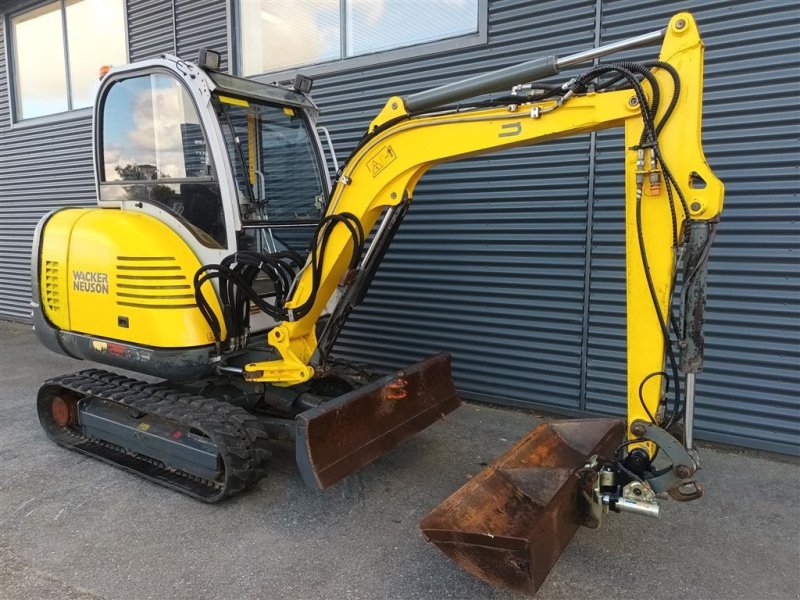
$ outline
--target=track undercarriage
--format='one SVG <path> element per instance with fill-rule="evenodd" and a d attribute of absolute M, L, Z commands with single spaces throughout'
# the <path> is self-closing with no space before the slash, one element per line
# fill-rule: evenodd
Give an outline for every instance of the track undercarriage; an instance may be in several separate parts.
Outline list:
<path fill-rule="evenodd" d="M 225 402 L 192 394 L 164 383 L 147 383 L 102 370 L 93 369 L 51 379 L 39 390 L 38 405 L 40 422 L 49 436 L 60 445 L 84 453 L 205 502 L 216 502 L 245 490 L 265 475 L 270 456 L 267 433 L 258 419 L 241 408 Z"/>
<path fill-rule="evenodd" d="M 372 461 L 458 407 L 461 402 L 452 384 L 449 356 L 442 353 L 388 376 L 375 378 L 373 373 L 352 367 L 338 366 L 329 376 L 318 379 L 312 389 L 241 389 L 214 378 L 191 387 L 142 381 L 100 369 L 91 369 L 50 379 L 39 390 L 37 405 L 40 422 L 50 438 L 60 445 L 88 455 L 210 504 L 245 491 L 266 475 L 270 456 L 270 439 L 295 439 L 297 460 L 303 480 L 312 487 L 325 488 Z"/>

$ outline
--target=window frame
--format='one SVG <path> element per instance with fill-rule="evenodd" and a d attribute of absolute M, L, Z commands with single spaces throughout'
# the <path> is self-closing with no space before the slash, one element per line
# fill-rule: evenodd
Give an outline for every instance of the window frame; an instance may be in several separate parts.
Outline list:
<path fill-rule="evenodd" d="M 21 128 L 71 120 L 91 116 L 93 109 L 93 105 L 77 108 L 73 108 L 68 45 L 68 34 L 66 11 L 66 0 L 30 0 L 17 10 L 5 14 L 3 26 L 4 30 L 7 86 L 11 128 Z M 67 87 L 67 110 L 34 117 L 24 118 L 20 117 L 18 107 L 17 56 L 16 40 L 13 33 L 13 19 L 17 17 L 51 4 L 59 3 L 62 28 L 62 47 L 64 55 Z M 128 21 L 128 0 L 122 0 L 124 42 L 125 48 L 125 63 L 130 62 L 130 51 Z"/>
<path fill-rule="evenodd" d="M 94 118 L 95 125 L 94 140 L 94 171 L 97 195 L 99 204 L 115 205 L 129 200 L 106 199 L 103 195 L 103 189 L 121 187 L 127 185 L 172 185 L 184 183 L 192 183 L 201 184 L 205 183 L 216 184 L 222 189 L 222 180 L 217 160 L 211 148 L 211 139 L 202 115 L 192 91 L 175 73 L 163 67 L 146 65 L 137 69 L 107 76 L 103 81 L 99 91 L 101 101 L 88 109 L 96 111 Z M 202 133 L 208 149 L 212 170 L 212 175 L 177 178 L 175 177 L 152 180 L 123 180 L 105 181 L 105 146 L 104 125 L 105 107 L 109 92 L 114 86 L 125 81 L 156 74 L 166 75 L 179 84 L 187 94 L 198 117 Z M 138 201 L 165 212 L 182 224 L 198 242 L 208 249 L 217 250 L 230 248 L 229 232 L 230 226 L 224 210 L 225 199 L 220 192 L 220 207 L 223 211 L 223 216 L 225 227 L 225 241 L 218 249 L 208 245 L 194 231 L 195 226 L 184 217 L 163 204 L 147 200 Z"/>
<path fill-rule="evenodd" d="M 328 167 L 324 164 L 324 158 L 313 143 L 315 138 L 315 129 L 306 111 L 302 109 L 298 109 L 304 124 L 305 129 L 312 144 L 310 149 L 313 155 L 319 179 L 322 194 L 326 204 L 321 211 L 321 218 L 326 214 L 330 198 L 330 192 L 325 175 Z M 241 206 L 237 204 L 237 210 L 239 214 L 243 229 L 276 228 L 314 226 L 318 225 L 319 220 L 288 219 L 274 221 L 270 220 L 246 221 L 241 216 Z M 252 98 L 240 97 L 234 94 L 223 93 L 225 95 L 282 110 L 286 105 L 265 100 L 256 101 Z M 233 160 L 226 146 L 226 154 L 233 170 Z M 216 91 L 212 93 L 212 102 L 219 102 L 218 97 L 215 101 L 214 96 L 219 96 L 221 92 Z M 220 129 L 225 127 L 224 122 L 220 119 Z"/>
<path fill-rule="evenodd" d="M 97 107 L 98 111 L 96 122 L 98 136 L 95 145 L 95 177 L 99 186 L 138 183 L 154 184 L 161 183 L 167 184 L 186 182 L 190 183 L 215 182 L 220 183 L 220 178 L 216 161 L 209 149 L 209 156 L 211 160 L 212 175 L 185 177 L 174 177 L 149 180 L 118 180 L 106 181 L 105 176 L 105 147 L 104 126 L 105 108 L 110 91 L 114 86 L 129 80 L 156 75 L 163 75 L 168 77 L 179 84 L 181 88 L 192 101 L 192 106 L 198 119 L 206 146 L 210 149 L 210 139 L 198 107 L 188 86 L 170 71 L 162 67 L 154 66 L 109 76 L 104 80 L 101 100 Z"/>
<path fill-rule="evenodd" d="M 326 75 L 349 70 L 381 65 L 410 58 L 421 57 L 488 44 L 488 0 L 478 0 L 477 19 L 478 32 L 458 35 L 452 37 L 364 54 L 278 70 L 248 75 L 242 74 L 243 39 L 240 21 L 239 0 L 229 0 L 231 19 L 229 46 L 231 51 L 230 69 L 234 69 L 236 75 L 266 82 L 291 80 L 299 72 L 309 76 Z M 343 5 L 347 0 L 339 0 Z M 340 18 L 344 21 L 344 11 Z M 340 35 L 344 36 L 343 28 Z"/>

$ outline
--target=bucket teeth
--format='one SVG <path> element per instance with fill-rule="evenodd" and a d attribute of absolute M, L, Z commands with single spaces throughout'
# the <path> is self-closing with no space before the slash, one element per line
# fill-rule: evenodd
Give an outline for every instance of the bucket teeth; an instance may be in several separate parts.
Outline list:
<path fill-rule="evenodd" d="M 624 428 L 622 421 L 607 419 L 586 419 L 542 424 L 535 428 L 507 452 L 432 511 L 420 524 L 423 534 L 449 557 L 471 574 L 499 587 L 531 594 L 538 589 L 581 523 L 578 472 L 592 454 L 610 455 L 622 439 Z"/>

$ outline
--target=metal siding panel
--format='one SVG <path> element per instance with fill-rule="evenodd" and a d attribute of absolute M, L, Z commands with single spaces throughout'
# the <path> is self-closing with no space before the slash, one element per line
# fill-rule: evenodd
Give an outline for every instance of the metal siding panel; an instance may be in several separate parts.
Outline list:
<path fill-rule="evenodd" d="M 10 124 L 10 102 L 8 82 L 8 70 L 6 62 L 7 50 L 6 52 L 5 23 L 4 15 L 0 12 L 0 130 L 6 129 Z"/>
<path fill-rule="evenodd" d="M 82 118 L 45 125 L 20 127 L 3 131 L 3 150 L 0 154 L 0 246 L 0 316 L 26 320 L 30 317 L 30 251 L 33 231 L 37 222 L 46 212 L 63 206 L 93 204 L 95 199 L 92 171 L 91 117 Z"/>
<path fill-rule="evenodd" d="M 697 435 L 703 438 L 776 451 L 796 453 L 800 450 L 798 431 L 800 378 L 797 367 L 800 362 L 800 302 L 798 168 L 800 125 L 797 110 L 797 74 L 800 70 L 796 6 L 776 0 L 744 3 L 734 1 L 682 2 L 678 8 L 655 1 L 633 3 L 623 0 L 603 2 L 602 41 L 606 43 L 661 26 L 677 9 L 690 9 L 698 20 L 707 49 L 703 138 L 708 161 L 726 186 L 725 207 L 717 241 L 711 255 L 707 324 L 707 365 L 697 384 Z M 622 133 L 611 131 L 598 134 L 598 161 L 594 216 L 586 410 L 607 414 L 623 414 L 625 407 L 625 334 Z"/>
<path fill-rule="evenodd" d="M 443 349 L 453 353 L 456 383 L 466 397 L 489 397 L 511 403 L 535 403 L 567 410 L 578 408 L 586 241 L 589 135 L 537 147 L 523 148 L 435 167 L 421 180 L 405 222 L 388 253 L 364 304 L 355 311 L 342 334 L 337 350 L 340 354 L 387 368 L 395 368 Z M 407 94 L 553 51 L 573 52 L 592 45 L 594 26 L 593 2 L 533 2 L 504 0 L 489 3 L 488 44 L 434 56 L 420 57 L 317 77 L 314 98 L 323 109 L 322 124 L 328 127 L 341 157 L 353 146 L 389 95 Z"/>
<path fill-rule="evenodd" d="M 445 350 L 454 353 L 458 386 L 465 392 L 571 408 L 577 407 L 582 326 L 584 245 L 586 228 L 585 201 L 570 188 L 585 188 L 587 175 L 586 160 L 588 143 L 581 139 L 553 145 L 563 161 L 557 168 L 546 169 L 542 154 L 517 150 L 515 159 L 543 165 L 536 174 L 553 186 L 560 179 L 563 190 L 558 194 L 518 184 L 510 174 L 504 182 L 491 160 L 474 159 L 452 168 L 437 167 L 420 186 L 406 222 L 398 235 L 363 306 L 354 316 L 342 336 L 342 352 L 389 367 L 396 367 L 430 353 Z M 493 177 L 491 193 L 487 193 L 484 178 L 488 170 Z"/>
<path fill-rule="evenodd" d="M 130 58 L 131 62 L 153 58 L 165 53 L 174 54 L 173 17 L 171 0 L 127 0 L 127 14 Z"/>
<path fill-rule="evenodd" d="M 217 51 L 221 53 L 221 70 L 227 70 L 228 60 L 227 28 L 226 23 L 227 0 L 176 0 L 176 12 L 178 55 L 183 59 L 193 61 L 197 59 L 199 49 L 206 48 Z"/>

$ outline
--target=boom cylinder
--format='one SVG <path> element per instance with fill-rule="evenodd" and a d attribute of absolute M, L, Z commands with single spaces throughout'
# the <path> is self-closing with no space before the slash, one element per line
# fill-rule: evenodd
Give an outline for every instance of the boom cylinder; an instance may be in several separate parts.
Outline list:
<path fill-rule="evenodd" d="M 597 58 L 639 46 L 646 45 L 660 41 L 665 36 L 665 30 L 661 29 L 656 31 L 626 39 L 580 52 L 557 59 L 556 66 L 560 69 L 579 64 L 588 62 Z"/>
<path fill-rule="evenodd" d="M 483 74 L 413 94 L 404 98 L 405 108 L 410 113 L 417 113 L 460 100 L 509 88 L 517 83 L 538 80 L 558 73 L 559 69 L 556 64 L 556 56 L 552 55 L 546 57 L 538 58 L 492 72 Z"/>
<path fill-rule="evenodd" d="M 562 68 L 582 63 L 627 49 L 660 41 L 664 36 L 664 29 L 627 39 L 559 58 L 554 55 L 534 59 L 498 70 L 451 83 L 410 95 L 403 99 L 406 110 L 410 113 L 419 113 L 454 102 L 483 94 L 501 91 L 519 83 L 535 81 L 559 73 Z"/>

